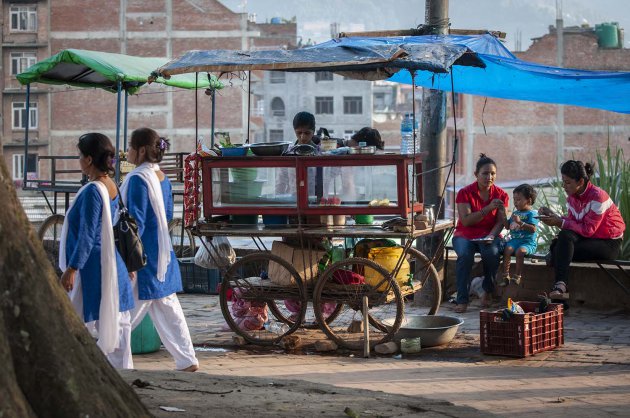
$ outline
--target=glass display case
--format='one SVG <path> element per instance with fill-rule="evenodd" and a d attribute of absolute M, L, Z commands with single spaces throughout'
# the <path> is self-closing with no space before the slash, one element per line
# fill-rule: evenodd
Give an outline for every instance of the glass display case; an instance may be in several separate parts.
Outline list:
<path fill-rule="evenodd" d="M 258 214 L 289 215 L 330 215 L 385 214 L 405 216 L 411 211 L 411 202 L 415 202 L 415 211 L 422 211 L 422 155 L 414 157 L 396 154 L 378 154 L 373 155 L 315 156 L 288 156 L 266 157 L 255 156 L 237 157 L 205 157 L 202 162 L 203 208 L 206 219 L 216 215 L 245 215 Z M 417 174 L 415 183 L 413 177 L 414 165 Z"/>

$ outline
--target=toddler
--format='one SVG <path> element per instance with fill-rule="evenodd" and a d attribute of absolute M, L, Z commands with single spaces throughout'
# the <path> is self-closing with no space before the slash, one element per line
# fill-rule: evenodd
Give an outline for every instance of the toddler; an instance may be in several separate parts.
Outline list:
<path fill-rule="evenodd" d="M 503 277 L 499 284 L 501 286 L 505 286 L 511 281 L 518 285 L 521 281 L 522 269 L 525 255 L 531 254 L 536 251 L 537 243 L 537 228 L 538 220 L 536 211 L 532 210 L 532 206 L 535 202 L 537 194 L 533 187 L 528 184 L 522 184 L 514 189 L 513 194 L 515 209 L 510 218 L 506 219 L 504 226 L 510 230 L 510 238 L 505 247 L 503 257 L 503 262 L 504 272 Z M 516 264 L 514 277 L 510 275 L 511 258 L 512 254 L 516 254 Z"/>

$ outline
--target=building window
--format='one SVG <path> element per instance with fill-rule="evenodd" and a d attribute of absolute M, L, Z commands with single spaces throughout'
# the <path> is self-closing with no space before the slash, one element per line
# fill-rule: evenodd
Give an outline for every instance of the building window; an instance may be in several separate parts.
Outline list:
<path fill-rule="evenodd" d="M 333 101 L 333 96 L 325 96 L 323 97 L 315 97 L 315 106 L 316 114 L 334 114 Z"/>
<path fill-rule="evenodd" d="M 26 129 L 26 103 L 22 102 L 13 102 L 12 105 L 12 125 L 13 129 Z M 38 125 L 38 112 L 37 103 L 30 103 L 29 129 L 37 129 Z"/>
<path fill-rule="evenodd" d="M 19 180 L 23 179 L 24 173 L 24 154 L 14 154 L 13 159 L 12 172 L 13 180 Z M 37 173 L 37 164 L 38 154 L 28 154 L 27 173 Z"/>
<path fill-rule="evenodd" d="M 344 140 L 350 140 L 352 136 L 353 135 L 357 132 L 353 130 L 345 130 L 343 136 Z"/>
<path fill-rule="evenodd" d="M 376 111 L 385 111 L 387 107 L 385 101 L 385 93 L 374 93 L 373 100 L 373 110 Z"/>
<path fill-rule="evenodd" d="M 344 98 L 344 114 L 362 114 L 362 96 L 349 96 Z"/>
<path fill-rule="evenodd" d="M 331 72 L 316 72 L 315 75 L 315 80 L 316 82 L 325 81 L 333 81 L 333 73 Z"/>
<path fill-rule="evenodd" d="M 270 83 L 273 84 L 284 84 L 286 80 L 286 77 L 285 72 L 273 71 L 271 72 L 270 73 Z"/>
<path fill-rule="evenodd" d="M 37 8 L 33 5 L 27 6 L 10 6 L 10 18 L 11 24 L 10 31 L 24 31 L 33 32 L 37 30 Z"/>
<path fill-rule="evenodd" d="M 269 132 L 269 142 L 279 142 L 284 140 L 284 131 L 281 129 L 270 129 Z"/>
<path fill-rule="evenodd" d="M 272 116 L 283 117 L 285 116 L 285 107 L 284 103 L 282 99 L 278 97 L 276 97 L 272 100 L 271 104 L 271 108 Z"/>
<path fill-rule="evenodd" d="M 11 52 L 11 75 L 16 75 L 21 73 L 25 71 L 29 67 L 36 63 L 36 52 Z"/>

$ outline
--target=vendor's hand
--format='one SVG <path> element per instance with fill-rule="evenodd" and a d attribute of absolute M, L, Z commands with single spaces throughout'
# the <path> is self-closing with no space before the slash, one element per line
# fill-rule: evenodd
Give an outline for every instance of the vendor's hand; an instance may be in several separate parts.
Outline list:
<path fill-rule="evenodd" d="M 128 273 L 130 280 L 130 281 L 134 281 L 136 279 L 137 275 L 137 273 L 135 272 L 130 272 Z"/>
<path fill-rule="evenodd" d="M 488 234 L 485 238 L 486 241 L 490 242 L 494 241 L 495 237 L 495 235 L 493 234 Z"/>
<path fill-rule="evenodd" d="M 547 207 L 543 207 L 545 206 L 541 207 L 538 210 L 539 215 L 546 216 L 553 216 L 554 214 L 554 212 L 550 209 Z"/>
<path fill-rule="evenodd" d="M 541 221 L 545 224 L 550 226 L 561 227 L 563 222 L 562 218 L 556 215 L 551 215 L 553 216 L 545 216 L 540 218 L 540 222 Z"/>
<path fill-rule="evenodd" d="M 62 287 L 68 292 L 69 292 L 73 289 L 75 278 L 76 270 L 75 270 L 71 268 L 67 268 L 63 273 L 60 279 L 61 281 Z"/>

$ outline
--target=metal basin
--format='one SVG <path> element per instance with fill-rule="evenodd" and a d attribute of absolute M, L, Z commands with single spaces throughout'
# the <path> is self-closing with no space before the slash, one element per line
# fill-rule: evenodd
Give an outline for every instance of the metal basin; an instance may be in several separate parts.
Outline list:
<path fill-rule="evenodd" d="M 412 338 L 421 337 L 421 347 L 430 347 L 437 346 L 449 343 L 454 337 L 459 327 L 464 321 L 459 318 L 447 316 L 429 315 L 411 315 L 404 318 L 400 328 L 394 336 L 394 340 L 398 342 L 403 338 Z"/>
<path fill-rule="evenodd" d="M 288 148 L 291 143 L 289 142 L 269 142 L 267 143 L 254 143 L 249 145 L 249 147 L 255 155 L 260 156 L 278 156 L 283 154 Z"/>

